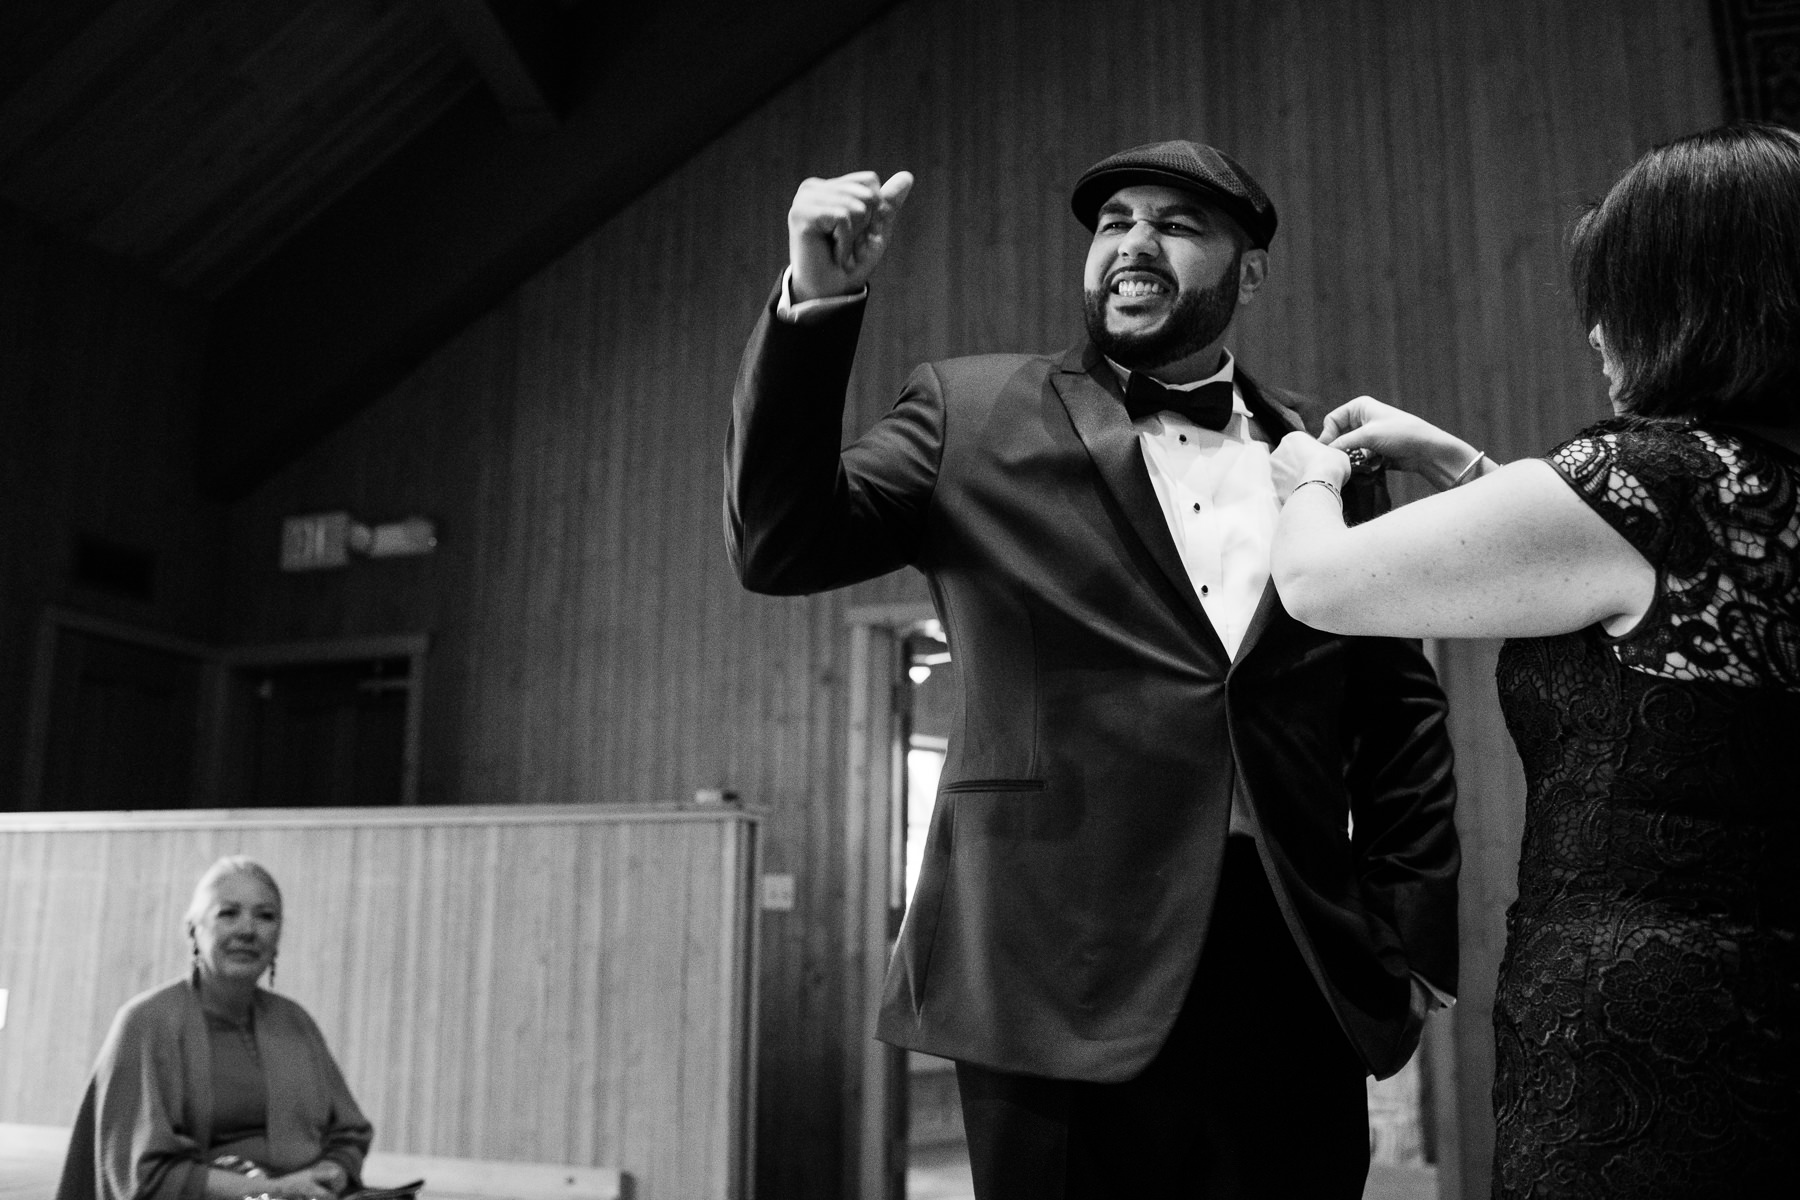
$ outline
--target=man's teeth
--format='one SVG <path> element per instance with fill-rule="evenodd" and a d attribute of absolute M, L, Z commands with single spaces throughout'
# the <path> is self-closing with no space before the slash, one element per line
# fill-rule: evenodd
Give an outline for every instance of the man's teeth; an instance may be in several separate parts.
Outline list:
<path fill-rule="evenodd" d="M 1157 282 L 1148 280 L 1129 279 L 1118 281 L 1115 287 L 1115 293 L 1123 297 L 1136 297 L 1163 293 L 1167 290 L 1163 285 Z"/>

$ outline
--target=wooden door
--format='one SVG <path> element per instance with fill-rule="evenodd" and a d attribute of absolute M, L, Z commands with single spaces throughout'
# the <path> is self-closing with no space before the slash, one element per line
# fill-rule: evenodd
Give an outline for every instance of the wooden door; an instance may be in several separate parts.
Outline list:
<path fill-rule="evenodd" d="M 207 665 L 199 656 L 70 627 L 50 641 L 49 683 L 44 711 L 41 754 L 32 795 L 21 797 L 25 806 L 48 810 L 76 811 L 185 808 L 195 804 L 202 682 Z"/>
<path fill-rule="evenodd" d="M 232 692 L 244 735 L 238 751 L 244 755 L 243 792 L 232 804 L 261 807 L 359 807 L 401 805 L 409 682 L 406 658 L 307 663 L 233 670 Z"/>

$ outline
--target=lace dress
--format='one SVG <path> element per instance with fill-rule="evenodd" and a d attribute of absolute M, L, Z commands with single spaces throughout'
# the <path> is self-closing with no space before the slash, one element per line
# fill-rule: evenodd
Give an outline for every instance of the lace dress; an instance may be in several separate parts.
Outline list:
<path fill-rule="evenodd" d="M 1517 901 L 1508 912 L 1508 939 L 1496 996 L 1496 1197 L 1640 1199 L 1787 1195 L 1800 1175 L 1800 701 L 1800 456 L 1741 434 L 1624 418 L 1590 428 L 1548 458 L 1569 484 L 1658 569 L 1658 598 L 1636 629 L 1614 639 L 1597 626 L 1563 636 L 1509 640 L 1497 667 L 1501 703 L 1529 784 Z"/>

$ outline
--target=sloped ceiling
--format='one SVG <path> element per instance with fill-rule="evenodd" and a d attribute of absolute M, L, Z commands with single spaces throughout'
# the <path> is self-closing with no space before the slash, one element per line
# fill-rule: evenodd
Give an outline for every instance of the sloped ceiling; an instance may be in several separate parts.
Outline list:
<path fill-rule="evenodd" d="M 389 387 L 443 341 L 895 2 L 891 0 L 691 0 L 687 3 L 622 5 L 612 0 L 8 0 L 0 6 L 0 201 L 211 303 L 214 314 L 202 434 L 203 484 L 221 499 L 243 495 Z"/>

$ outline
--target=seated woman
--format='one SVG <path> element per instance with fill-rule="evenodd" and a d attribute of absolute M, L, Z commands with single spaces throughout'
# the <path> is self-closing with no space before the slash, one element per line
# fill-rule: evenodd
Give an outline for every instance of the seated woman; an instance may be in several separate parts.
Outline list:
<path fill-rule="evenodd" d="M 194 952 L 190 974 L 135 997 L 120 1008 L 102 1047 L 79 1111 L 56 1200 L 233 1200 L 266 1193 L 280 1200 L 318 1200 L 336 1196 L 357 1181 L 372 1132 L 314 1022 L 297 1003 L 256 986 L 265 971 L 273 972 L 283 920 L 280 890 L 265 868 L 247 857 L 226 857 L 209 867 L 197 884 L 185 921 Z M 251 1163 L 259 1177 L 244 1175 Z"/>

